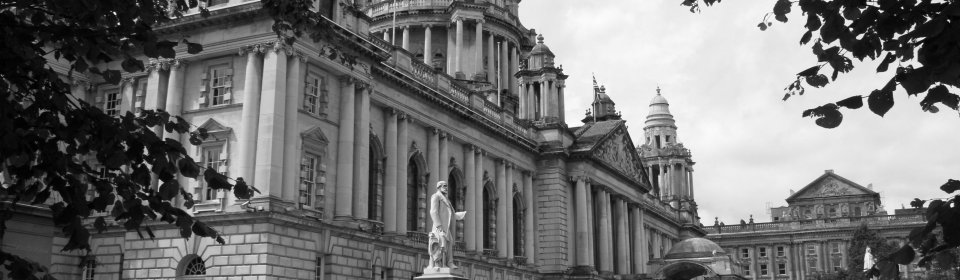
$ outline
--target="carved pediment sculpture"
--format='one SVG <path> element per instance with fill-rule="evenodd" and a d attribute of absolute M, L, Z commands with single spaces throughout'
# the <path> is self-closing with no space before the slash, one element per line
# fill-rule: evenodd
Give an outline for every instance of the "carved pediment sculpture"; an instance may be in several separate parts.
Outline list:
<path fill-rule="evenodd" d="M 643 181 L 643 177 L 642 173 L 643 167 L 638 155 L 634 149 L 630 139 L 623 126 L 611 133 L 611 135 L 594 149 L 593 156 L 599 159 L 623 174 L 639 182 Z"/>

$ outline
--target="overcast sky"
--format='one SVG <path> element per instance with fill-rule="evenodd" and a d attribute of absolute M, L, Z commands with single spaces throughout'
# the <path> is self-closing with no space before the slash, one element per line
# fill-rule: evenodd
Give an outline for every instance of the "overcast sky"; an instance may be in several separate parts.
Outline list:
<path fill-rule="evenodd" d="M 813 119 L 800 117 L 803 110 L 859 94 L 867 94 L 887 81 L 890 76 L 875 74 L 877 61 L 855 62 L 856 69 L 822 89 L 808 89 L 806 94 L 782 102 L 783 90 L 797 73 L 816 64 L 809 47 L 797 44 L 804 29 L 796 6 L 789 24 L 776 23 L 766 31 L 759 31 L 757 25 L 774 4 L 770 1 L 725 1 L 694 14 L 679 5 L 680 0 L 524 0 L 520 6 L 520 18 L 524 25 L 541 33 L 569 77 L 566 83 L 566 113 L 569 126 L 578 126 L 592 99 L 592 71 L 622 112 L 635 143 L 642 143 L 642 126 L 658 84 L 677 122 L 679 140 L 693 153 L 695 192 L 702 222 L 709 226 L 717 216 L 728 225 L 753 214 L 758 222 L 771 220 L 766 207 L 785 205 L 791 189 L 798 190 L 819 176 L 827 169 L 864 186 L 871 183 L 882 196 L 885 209 L 891 212 L 914 198 L 947 197 L 937 188 L 949 178 L 960 179 L 960 119 L 956 111 L 943 110 L 938 114 L 923 113 L 918 105 L 919 99 L 897 91 L 894 108 L 883 119 L 864 108 L 857 110 L 843 110 L 844 120 L 839 128 L 825 129 L 815 125 Z"/>

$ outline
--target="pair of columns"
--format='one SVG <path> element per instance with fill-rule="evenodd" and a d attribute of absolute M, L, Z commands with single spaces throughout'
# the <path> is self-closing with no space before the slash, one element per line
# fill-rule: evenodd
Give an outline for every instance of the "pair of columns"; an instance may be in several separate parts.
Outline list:
<path fill-rule="evenodd" d="M 524 119 L 541 119 L 544 117 L 556 117 L 562 120 L 564 117 L 564 85 L 563 81 L 551 79 L 542 79 L 538 81 L 530 81 L 521 83 L 519 95 L 520 102 L 519 111 L 519 116 Z"/>
<path fill-rule="evenodd" d="M 694 196 L 693 187 L 693 170 L 684 164 L 670 163 L 668 160 L 668 163 L 657 163 L 658 169 L 660 171 L 656 179 L 661 187 L 661 197 L 667 197 L 678 198 L 682 197 L 691 198 Z M 654 174 L 653 165 L 648 168 L 650 174 Z"/>
<path fill-rule="evenodd" d="M 595 195 L 592 189 L 590 178 L 578 177 L 575 180 L 574 206 L 575 218 L 575 240 L 576 248 L 575 265 L 593 267 L 600 271 L 622 274 L 641 273 L 645 271 L 646 258 L 644 242 L 646 235 L 644 229 L 644 211 L 637 205 L 632 205 L 624 199 L 620 198 L 602 188 L 597 188 Z M 599 236 L 594 236 L 596 230 Z"/>
<path fill-rule="evenodd" d="M 497 234 L 497 245 L 498 257 L 510 259 L 514 258 L 518 244 L 514 243 L 515 237 L 514 221 L 516 211 L 523 213 L 523 252 L 528 264 L 534 264 L 533 208 L 532 177 L 529 172 L 520 171 L 521 178 L 519 184 L 522 189 L 513 189 L 518 182 L 514 180 L 514 174 L 518 172 L 515 165 L 503 159 L 496 159 L 495 177 L 498 197 L 497 202 Z M 513 201 L 516 191 L 524 198 L 523 204 L 527 209 L 514 209 Z M 477 221 L 482 220 L 482 213 L 479 213 Z M 476 244 L 482 246 L 482 241 Z M 478 193 L 481 197 L 483 193 Z"/>
<path fill-rule="evenodd" d="M 340 102 L 340 129 L 338 139 L 337 180 L 335 210 L 335 218 L 345 218 L 349 217 L 365 219 L 369 217 L 368 209 L 369 179 L 369 170 L 370 156 L 369 152 L 370 128 L 370 98 L 372 87 L 367 83 L 351 76 L 343 76 L 340 80 L 341 97 Z"/>

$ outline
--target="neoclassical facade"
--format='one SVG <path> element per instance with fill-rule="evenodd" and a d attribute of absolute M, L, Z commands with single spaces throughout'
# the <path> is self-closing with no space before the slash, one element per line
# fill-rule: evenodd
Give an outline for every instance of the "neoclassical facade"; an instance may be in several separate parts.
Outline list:
<path fill-rule="evenodd" d="M 742 224 L 715 225 L 707 227 L 707 238 L 715 242 L 744 265 L 743 276 L 752 279 L 816 279 L 819 275 L 848 269 L 848 247 L 854 231 L 861 225 L 866 224 L 870 229 L 875 230 L 889 243 L 898 247 L 905 243 L 910 230 L 927 224 L 921 211 L 897 210 L 891 216 L 880 206 L 880 194 L 874 191 L 872 186 L 864 187 L 837 174 L 832 170 L 826 170 L 822 175 L 786 198 L 787 206 L 770 208 L 771 222 L 754 223 L 753 218 Z M 901 266 L 902 276 L 906 279 L 916 279 L 923 272 L 914 265 Z"/>
<path fill-rule="evenodd" d="M 227 243 L 222 245 L 208 238 L 181 239 L 177 228 L 160 222 L 149 224 L 156 238 L 147 240 L 118 226 L 93 237 L 91 254 L 58 253 L 40 262 L 49 265 L 58 277 L 69 279 L 248 279 L 411 279 L 426 267 L 426 234 L 431 227 L 427 212 L 427 199 L 440 179 L 449 183 L 451 204 L 468 216 L 456 224 L 455 260 L 469 279 L 604 279 L 652 274 L 650 262 L 663 257 L 673 243 L 687 236 L 703 236 L 693 198 L 690 152 L 679 145 L 665 99 L 657 94 L 652 105 L 641 147 L 635 145 L 613 102 L 601 87 L 577 91 L 595 96 L 593 104 L 572 104 L 593 110 L 577 127 L 564 122 L 565 75 L 541 36 L 521 24 L 517 16 L 518 0 L 480 0 L 316 1 L 314 9 L 334 25 L 335 42 L 300 40 L 291 45 L 278 42 L 271 23 L 257 1 L 211 0 L 211 16 L 188 15 L 156 29 L 164 36 L 203 43 L 204 51 L 193 56 L 178 48 L 177 59 L 150 60 L 147 72 L 125 74 L 122 85 L 112 85 L 76 74 L 74 94 L 111 114 L 148 109 L 166 109 L 209 131 L 211 136 L 198 145 L 190 144 L 186 136 L 165 132 L 163 136 L 180 140 L 194 159 L 233 178 L 241 177 L 262 192 L 246 201 L 206 187 L 203 181 L 181 178 L 180 183 L 198 203 L 188 210 L 220 232 Z M 62 244 L 63 238 L 54 236 L 52 244 Z"/>

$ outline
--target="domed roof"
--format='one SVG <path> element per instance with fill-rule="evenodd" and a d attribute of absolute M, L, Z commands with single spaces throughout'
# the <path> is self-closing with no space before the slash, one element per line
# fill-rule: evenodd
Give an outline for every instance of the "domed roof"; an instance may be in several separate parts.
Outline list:
<path fill-rule="evenodd" d="M 537 43 L 532 49 L 530 53 L 531 55 L 542 54 L 548 54 L 552 56 L 554 55 L 550 49 L 543 42 L 544 38 L 541 33 L 537 37 Z"/>
<path fill-rule="evenodd" d="M 717 244 L 705 238 L 693 237 L 675 244 L 671 249 L 664 257 L 664 259 L 678 259 L 701 258 L 713 257 L 726 254 L 724 250 Z"/>
<path fill-rule="evenodd" d="M 650 101 L 650 105 L 663 104 L 669 105 L 669 104 L 665 98 L 658 92 L 656 96 Z"/>

